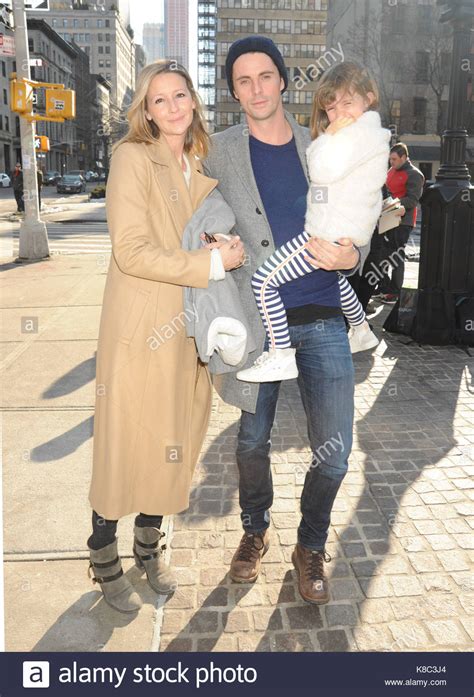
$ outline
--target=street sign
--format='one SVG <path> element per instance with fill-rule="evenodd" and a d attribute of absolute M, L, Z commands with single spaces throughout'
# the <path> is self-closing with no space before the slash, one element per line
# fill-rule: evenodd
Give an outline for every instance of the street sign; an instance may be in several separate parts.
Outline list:
<path fill-rule="evenodd" d="M 38 58 L 31 58 L 33 59 L 29 59 L 29 66 L 32 67 L 40 67 L 44 64 L 43 63 L 42 59 Z"/>
<path fill-rule="evenodd" d="M 15 44 L 14 37 L 6 35 L 0 33 L 0 55 L 7 56 L 15 56 Z"/>
<path fill-rule="evenodd" d="M 25 10 L 45 11 L 49 11 L 49 0 L 25 0 Z M 12 0 L 4 0 L 3 4 L 9 7 L 13 6 L 12 5 Z"/>

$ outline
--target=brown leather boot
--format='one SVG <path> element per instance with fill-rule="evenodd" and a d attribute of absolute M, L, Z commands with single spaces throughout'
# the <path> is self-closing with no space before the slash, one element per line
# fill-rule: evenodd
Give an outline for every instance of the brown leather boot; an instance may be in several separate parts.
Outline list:
<path fill-rule="evenodd" d="M 315 551 L 302 547 L 298 542 L 292 555 L 292 560 L 298 575 L 299 583 L 299 591 L 303 599 L 310 603 L 319 605 L 326 604 L 329 600 L 329 587 L 327 578 L 324 569 L 324 562 L 331 562 L 331 556 L 323 551 Z"/>
<path fill-rule="evenodd" d="M 229 574 L 231 579 L 237 583 L 251 583 L 256 581 L 260 571 L 261 560 L 269 548 L 269 533 L 267 529 L 264 533 L 244 533 L 244 534 L 232 559 Z"/>

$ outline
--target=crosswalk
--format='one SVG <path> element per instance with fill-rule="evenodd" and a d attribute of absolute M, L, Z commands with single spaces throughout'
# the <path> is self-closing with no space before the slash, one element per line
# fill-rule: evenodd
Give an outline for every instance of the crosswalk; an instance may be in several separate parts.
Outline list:
<path fill-rule="evenodd" d="M 79 254 L 96 254 L 105 255 L 111 253 L 111 244 L 106 222 L 80 222 L 54 223 L 46 222 L 50 255 Z M 19 244 L 19 224 L 15 222 L 8 225 L 8 230 L 4 224 L 0 233 L 0 257 L 18 256 Z"/>

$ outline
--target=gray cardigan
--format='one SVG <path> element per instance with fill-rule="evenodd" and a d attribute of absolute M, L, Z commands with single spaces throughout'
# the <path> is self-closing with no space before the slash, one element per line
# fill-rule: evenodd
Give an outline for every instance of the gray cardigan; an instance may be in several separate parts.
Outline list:
<path fill-rule="evenodd" d="M 265 333 L 251 287 L 251 277 L 256 270 L 275 249 L 271 229 L 261 200 L 251 164 L 249 144 L 249 130 L 247 124 L 240 124 L 213 135 L 210 154 L 204 163 L 204 170 L 210 176 L 219 180 L 218 189 L 232 208 L 236 218 L 236 233 L 240 235 L 245 247 L 246 255 L 246 264 L 232 272 L 250 328 L 251 335 L 256 343 L 256 350 L 249 355 L 244 367 L 249 367 L 262 352 L 265 339 Z M 214 378 L 214 385 L 221 398 L 226 402 L 243 410 L 255 413 L 259 387 L 258 383 L 248 383 L 237 380 L 234 372 Z M 306 157 L 306 151 L 311 142 L 310 133 L 308 129 L 299 125 L 289 113 L 284 113 L 293 131 L 297 149 L 305 173 L 309 181 Z M 361 253 L 362 261 L 368 251 L 367 247 Z"/>
<path fill-rule="evenodd" d="M 217 281 L 210 280 L 206 288 L 185 287 L 183 291 L 184 313 L 187 337 L 194 337 L 200 359 L 208 365 L 210 372 L 217 374 L 236 370 L 244 364 L 250 351 L 254 351 L 256 347 L 240 299 L 238 290 L 231 272 L 227 272 L 224 279 Z M 229 234 L 235 225 L 235 215 L 218 190 L 214 190 L 204 201 L 192 216 L 183 233 L 182 244 L 183 249 L 190 250 L 198 249 L 203 245 L 199 234 L 206 232 L 210 234 L 220 233 Z"/>

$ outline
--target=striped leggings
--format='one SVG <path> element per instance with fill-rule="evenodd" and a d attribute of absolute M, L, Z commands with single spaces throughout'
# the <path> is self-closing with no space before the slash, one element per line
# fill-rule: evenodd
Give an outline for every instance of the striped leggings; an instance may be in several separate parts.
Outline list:
<path fill-rule="evenodd" d="M 285 308 L 282 301 L 278 290 L 281 285 L 311 273 L 316 269 L 303 258 L 309 254 L 304 246 L 311 237 L 307 232 L 303 232 L 276 249 L 272 255 L 257 269 L 252 278 L 252 287 L 260 314 L 269 340 L 270 348 L 290 348 L 291 344 Z M 338 274 L 338 279 L 341 298 L 341 308 L 347 320 L 352 327 L 362 324 L 365 319 L 365 314 L 355 293 L 345 276 Z"/>

